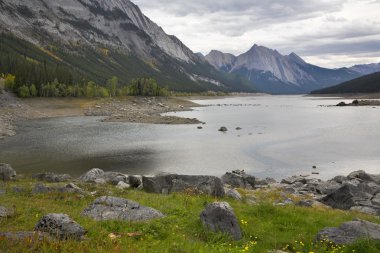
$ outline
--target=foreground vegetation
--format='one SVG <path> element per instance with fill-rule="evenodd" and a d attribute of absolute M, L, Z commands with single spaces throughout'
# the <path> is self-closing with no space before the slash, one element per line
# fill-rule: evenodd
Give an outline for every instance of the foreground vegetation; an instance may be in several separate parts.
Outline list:
<path fill-rule="evenodd" d="M 154 252 L 266 252 L 276 249 L 280 249 L 289 252 L 361 252 L 365 253 L 380 252 L 380 242 L 361 241 L 354 245 L 345 247 L 333 247 L 323 244 L 314 244 L 314 238 L 318 231 L 326 227 L 337 226 L 354 218 L 359 218 L 379 223 L 379 218 L 344 211 L 320 208 L 316 209 L 292 206 L 276 206 L 272 203 L 282 195 L 278 192 L 257 191 L 253 194 L 241 191 L 244 196 L 243 202 L 227 199 L 221 200 L 230 202 L 240 222 L 245 237 L 240 241 L 234 242 L 222 234 L 214 234 L 204 230 L 198 216 L 207 204 L 217 200 L 208 196 L 196 195 L 191 192 L 180 194 L 161 195 L 151 194 L 135 190 L 129 190 L 121 191 L 112 186 L 79 185 L 89 191 L 96 191 L 96 196 L 79 196 L 75 194 L 52 193 L 37 195 L 31 195 L 31 190 L 36 182 L 26 179 L 18 182 L 13 182 L 5 184 L 6 194 L 0 195 L 1 205 L 8 207 L 14 207 L 16 211 L 16 217 L 0 220 L 0 231 L 31 231 L 42 216 L 48 213 L 66 213 L 85 228 L 88 232 L 86 241 L 42 242 L 35 244 L 29 242 L 15 243 L 0 239 L 0 252 Z M 110 195 L 130 199 L 162 211 L 167 216 L 162 219 L 145 222 L 123 222 L 117 221 L 97 222 L 81 216 L 81 213 L 97 196 Z M 16 186 L 26 189 L 23 193 L 16 193 L 11 190 Z M 252 197 L 256 198 L 257 204 L 249 204 Z"/>

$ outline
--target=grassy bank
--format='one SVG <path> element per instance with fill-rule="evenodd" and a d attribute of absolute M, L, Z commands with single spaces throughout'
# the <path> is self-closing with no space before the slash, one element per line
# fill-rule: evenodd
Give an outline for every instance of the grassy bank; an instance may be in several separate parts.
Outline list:
<path fill-rule="evenodd" d="M 0 220 L 0 232 L 7 231 L 31 231 L 42 216 L 48 213 L 66 213 L 88 231 L 87 240 L 81 242 L 71 241 L 31 244 L 27 242 L 12 244 L 4 239 L 0 239 L 0 252 L 154 252 L 267 252 L 274 249 L 283 249 L 287 252 L 380 252 L 380 244 L 375 242 L 363 241 L 349 247 L 339 248 L 328 248 L 321 244 L 314 245 L 313 241 L 318 231 L 325 227 L 337 226 L 354 218 L 359 218 L 380 223 L 378 218 L 351 212 L 321 208 L 305 208 L 292 205 L 284 206 L 274 206 L 273 202 L 281 196 L 280 192 L 272 191 L 241 192 L 245 198 L 241 202 L 229 199 L 217 199 L 207 196 L 197 195 L 190 193 L 163 195 L 149 194 L 141 191 L 133 190 L 121 191 L 112 186 L 79 185 L 84 189 L 91 192 L 96 191 L 96 196 L 80 196 L 73 194 L 52 193 L 36 195 L 30 194 L 31 190 L 36 182 L 28 179 L 15 182 L 7 183 L 0 188 L 6 188 L 6 193 L 0 196 L 0 204 L 8 208 L 13 207 L 16 212 L 15 217 Z M 81 216 L 81 213 L 97 196 L 110 195 L 130 199 L 159 210 L 167 216 L 163 219 L 145 222 L 121 222 L 117 221 L 97 222 Z M 234 242 L 224 235 L 205 232 L 198 216 L 206 204 L 217 200 L 228 201 L 234 209 L 237 216 L 240 221 L 244 236 L 243 240 Z M 16 193 L 11 190 L 16 186 L 26 189 L 23 193 Z M 251 204 L 253 198 L 257 204 Z"/>

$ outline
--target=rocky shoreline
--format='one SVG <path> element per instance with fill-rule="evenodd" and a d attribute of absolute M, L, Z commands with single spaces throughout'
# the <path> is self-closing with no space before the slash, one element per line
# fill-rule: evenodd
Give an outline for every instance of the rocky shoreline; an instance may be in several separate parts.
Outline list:
<path fill-rule="evenodd" d="M 106 172 L 100 169 L 92 169 L 78 178 L 74 178 L 66 174 L 42 173 L 33 175 L 32 179 L 37 182 L 29 194 L 65 193 L 80 196 L 93 196 L 95 192 L 89 192 L 78 186 L 91 184 L 92 188 L 103 185 L 112 185 L 116 188 L 122 190 L 135 189 L 154 194 L 190 193 L 193 195 L 204 194 L 212 196 L 217 199 L 227 199 L 231 198 L 237 201 L 244 201 L 250 205 L 255 205 L 258 200 L 253 193 L 260 191 L 268 192 L 274 191 L 280 194 L 281 200 L 273 203 L 273 205 L 280 206 L 294 205 L 309 208 L 321 207 L 338 209 L 380 216 L 380 175 L 372 175 L 362 171 L 355 171 L 346 176 L 338 176 L 328 181 L 324 181 L 306 176 L 294 176 L 284 179 L 279 182 L 271 178 L 259 179 L 240 170 L 228 172 L 220 178 L 213 176 L 203 176 L 168 174 L 161 174 L 154 176 L 128 175 L 117 172 Z M 165 213 L 147 206 L 143 206 L 132 200 L 109 196 L 102 196 L 94 200 L 81 214 L 97 221 L 113 220 L 144 221 L 165 217 Z M 7 238 L 13 240 L 21 240 L 32 235 L 45 238 L 63 240 L 69 239 L 82 240 L 85 236 L 86 230 L 65 214 L 58 214 L 50 213 L 43 217 L 36 226 L 34 232 L 0 232 L 0 238 Z M 237 216 L 227 201 L 223 202 L 217 201 L 206 206 L 200 216 L 204 229 L 229 234 L 233 240 L 240 240 L 242 236 Z M 336 228 L 325 228 L 316 235 L 316 240 L 326 239 L 338 245 L 352 243 L 359 239 L 366 238 L 380 240 L 380 225 L 360 220 L 354 220 Z M 0 181 L 17 181 L 17 174 L 9 164 L 0 164 Z M 12 218 L 14 214 L 13 208 L 0 206 L 0 218 Z M 11 189 L 16 193 L 24 193 L 30 190 L 15 186 Z M 0 195 L 5 194 L 5 190 L 0 188 Z"/>

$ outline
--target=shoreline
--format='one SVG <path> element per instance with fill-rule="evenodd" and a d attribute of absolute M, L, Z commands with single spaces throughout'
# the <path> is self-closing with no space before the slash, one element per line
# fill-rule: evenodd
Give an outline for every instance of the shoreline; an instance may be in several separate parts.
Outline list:
<path fill-rule="evenodd" d="M 310 97 L 329 98 L 333 98 L 352 99 L 380 99 L 380 93 L 341 93 L 339 94 L 307 94 L 306 97 Z"/>

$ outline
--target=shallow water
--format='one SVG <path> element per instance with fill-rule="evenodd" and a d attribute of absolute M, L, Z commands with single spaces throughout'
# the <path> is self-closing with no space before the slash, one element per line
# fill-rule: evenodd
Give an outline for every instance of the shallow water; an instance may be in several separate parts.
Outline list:
<path fill-rule="evenodd" d="M 174 115 L 199 119 L 207 123 L 199 131 L 196 125 L 154 125 L 123 123 L 105 123 L 94 117 L 80 117 L 45 119 L 21 122 L 18 127 L 18 135 L 4 140 L 0 142 L 0 161 L 10 163 L 20 173 L 32 173 L 44 171 L 69 173 L 76 176 L 94 167 L 132 174 L 154 174 L 160 172 L 168 172 L 184 174 L 206 174 L 219 176 L 230 170 L 243 169 L 252 174 L 262 177 L 271 176 L 279 179 L 292 174 L 309 174 L 313 171 L 312 166 L 317 166 L 320 177 L 326 178 L 360 169 L 373 173 L 380 173 L 380 108 L 364 107 L 323 107 L 319 105 L 333 105 L 343 100 L 337 99 L 324 99 L 296 96 L 264 96 L 194 101 L 209 106 L 197 108 L 190 112 L 170 113 Z M 222 125 L 230 129 L 226 134 L 217 131 Z M 239 132 L 236 127 L 242 128 Z"/>

